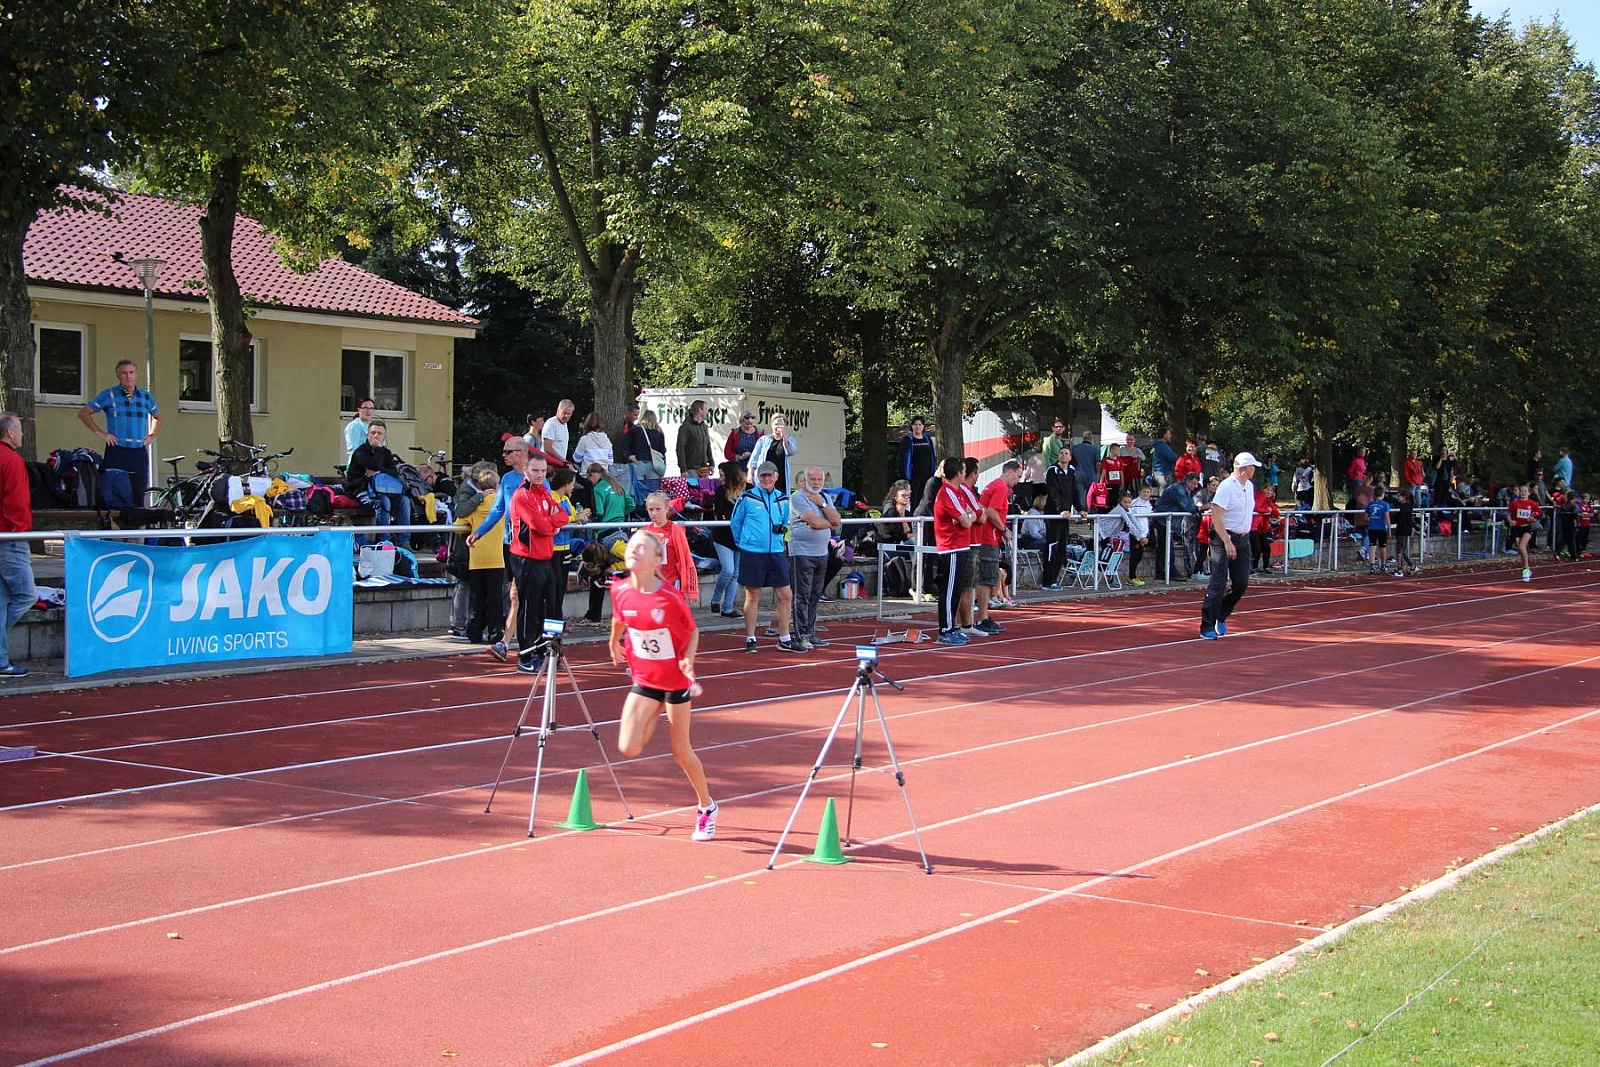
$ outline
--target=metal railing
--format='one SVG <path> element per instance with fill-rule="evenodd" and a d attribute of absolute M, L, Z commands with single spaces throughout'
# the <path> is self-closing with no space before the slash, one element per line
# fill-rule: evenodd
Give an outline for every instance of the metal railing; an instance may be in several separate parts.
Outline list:
<path fill-rule="evenodd" d="M 1490 507 L 1418 508 L 1410 544 L 1417 546 L 1413 561 L 1419 565 L 1497 557 L 1504 549 L 1504 510 Z M 1283 534 L 1274 541 L 1311 540 L 1313 549 L 1303 557 L 1286 550 L 1272 558 L 1271 570 L 1280 575 L 1334 573 L 1363 566 L 1364 552 L 1358 529 L 1348 521 L 1357 513 L 1338 510 L 1289 509 L 1284 512 Z M 189 530 L 173 529 L 83 529 L 0 533 L 0 541 L 50 541 L 77 538 L 145 541 L 306 535 L 332 529 L 377 539 L 401 533 L 446 536 L 460 531 L 455 523 L 415 524 L 407 525 L 278 526 L 263 528 Z M 896 551 L 912 557 L 912 598 L 884 598 L 881 570 L 877 584 L 880 615 L 884 602 L 921 606 L 915 595 L 925 587 L 927 557 L 938 553 L 927 541 L 931 518 L 911 516 L 902 518 L 852 517 L 841 520 L 844 527 L 877 526 L 887 521 L 912 526 L 915 537 L 897 544 L 879 544 L 877 564 Z M 1189 514 L 1157 512 L 1148 516 L 1151 526 L 1151 552 L 1158 555 L 1157 579 L 1168 584 L 1185 579 L 1175 573 L 1176 545 L 1184 544 L 1190 568 L 1199 570 L 1194 535 L 1198 520 Z M 1066 522 L 1069 536 L 1074 526 L 1087 527 L 1084 551 L 1099 559 L 1105 546 L 1099 515 L 1043 516 L 1048 533 L 1062 533 L 1056 524 Z M 1013 596 L 1020 590 L 1025 553 L 1035 551 L 1021 548 L 1020 524 L 1040 516 L 1012 515 L 1007 518 L 1010 536 L 1006 554 L 1010 565 L 1006 591 Z M 622 522 L 570 524 L 564 529 L 576 533 L 630 531 L 651 525 L 646 520 Z M 709 529 L 729 526 L 727 522 L 677 520 L 682 525 Z M 1099 591 L 1104 575 L 1098 567 L 1088 588 Z"/>

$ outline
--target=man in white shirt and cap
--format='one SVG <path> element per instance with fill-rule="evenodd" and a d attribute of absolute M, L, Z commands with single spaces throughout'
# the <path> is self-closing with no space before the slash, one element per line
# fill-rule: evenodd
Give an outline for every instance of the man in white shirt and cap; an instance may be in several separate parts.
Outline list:
<path fill-rule="evenodd" d="M 1253 476 L 1260 462 L 1249 451 L 1241 451 L 1234 458 L 1232 475 L 1221 480 L 1215 494 L 1206 506 L 1212 521 L 1210 540 L 1210 578 L 1202 607 L 1201 638 L 1215 640 L 1227 634 L 1227 620 L 1247 588 L 1251 569 L 1250 532 L 1253 519 L 1255 494 Z"/>

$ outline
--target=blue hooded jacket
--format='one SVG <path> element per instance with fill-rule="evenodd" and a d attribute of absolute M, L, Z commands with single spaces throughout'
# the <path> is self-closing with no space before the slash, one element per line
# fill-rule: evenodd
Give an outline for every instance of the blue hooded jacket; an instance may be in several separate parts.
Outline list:
<path fill-rule="evenodd" d="M 767 492 L 753 486 L 744 492 L 735 504 L 730 523 L 734 542 L 740 550 L 759 553 L 785 553 L 787 549 L 785 534 L 774 530 L 775 525 L 787 528 L 790 520 L 789 503 L 787 498 L 777 487 Z"/>

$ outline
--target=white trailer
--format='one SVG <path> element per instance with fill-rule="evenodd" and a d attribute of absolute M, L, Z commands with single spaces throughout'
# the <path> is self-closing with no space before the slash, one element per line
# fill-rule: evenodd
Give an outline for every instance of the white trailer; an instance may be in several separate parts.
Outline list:
<path fill-rule="evenodd" d="M 676 452 L 677 429 L 687 420 L 689 407 L 697 400 L 705 400 L 714 461 L 720 464 L 728 435 L 737 429 L 742 415 L 748 412 L 756 417 L 758 428 L 766 430 L 774 413 L 783 412 L 799 448 L 790 463 L 791 476 L 797 476 L 802 467 L 821 466 L 827 474 L 827 485 L 842 485 L 846 433 L 844 398 L 836 396 L 790 392 L 780 389 L 728 386 L 699 386 L 687 388 L 646 388 L 638 397 L 642 409 L 654 411 L 665 436 L 668 475 L 680 474 Z"/>

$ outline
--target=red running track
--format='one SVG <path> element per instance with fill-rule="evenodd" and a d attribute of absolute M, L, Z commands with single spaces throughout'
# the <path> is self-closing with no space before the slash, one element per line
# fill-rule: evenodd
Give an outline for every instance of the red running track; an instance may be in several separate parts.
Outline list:
<path fill-rule="evenodd" d="M 907 791 L 896 787 L 872 710 L 850 805 L 852 710 L 774 871 L 765 866 L 854 676 L 848 642 L 869 633 L 867 623 L 834 623 L 835 648 L 803 658 L 740 654 L 735 633 L 706 634 L 694 734 L 724 812 L 715 843 L 691 843 L 692 795 L 658 737 L 644 757 L 616 765 L 635 819 L 627 822 L 587 731 L 562 728 L 547 744 L 536 838 L 525 837 L 537 741 L 519 738 L 492 814 L 483 810 L 528 687 L 524 679 L 478 656 L 11 699 L 0 705 L 0 745 L 36 744 L 45 756 L 0 767 L 0 1064 L 625 1064 L 1030 1063 L 1062 1057 L 1528 832 L 1595 803 L 1600 771 L 1600 572 L 1585 566 L 1547 569 L 1526 586 L 1503 571 L 1257 588 L 1221 643 L 1197 640 L 1198 590 L 1006 612 L 1007 634 L 961 648 L 886 646 L 883 665 L 907 690 L 879 689 Z M 572 664 L 610 747 L 622 681 L 591 644 L 571 648 Z M 806 864 L 827 796 L 851 819 L 854 864 Z M 577 768 L 588 766 L 599 832 L 560 831 Z M 935 874 L 921 872 L 904 800 L 909 797 Z M 565 690 L 557 711 L 564 726 L 581 718 Z"/>

